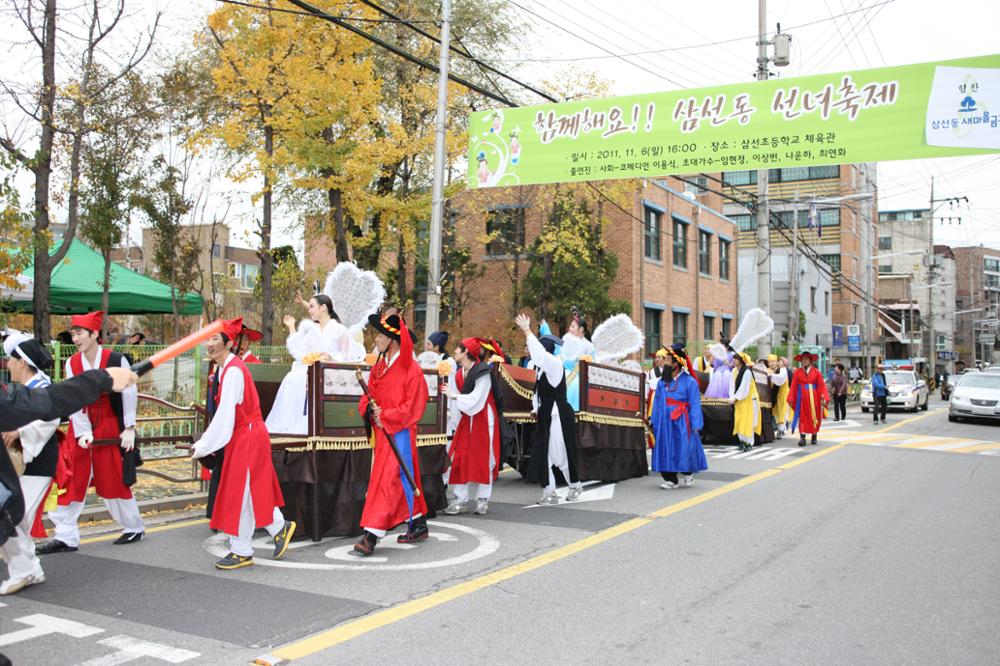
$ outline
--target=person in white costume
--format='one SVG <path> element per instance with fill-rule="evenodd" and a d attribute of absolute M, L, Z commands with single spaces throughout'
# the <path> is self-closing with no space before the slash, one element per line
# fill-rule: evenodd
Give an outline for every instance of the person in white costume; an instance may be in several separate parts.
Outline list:
<path fill-rule="evenodd" d="M 0 553 L 7 562 L 8 578 L 0 584 L 0 595 L 14 594 L 29 585 L 44 582 L 45 576 L 30 533 L 36 513 L 48 490 L 57 465 L 59 444 L 55 434 L 61 420 L 55 419 L 47 421 L 36 420 L 16 430 L 3 433 L 4 446 L 21 451 L 25 467 L 20 482 L 25 507 L 24 516 L 12 535 L 0 548 Z M 51 381 L 44 371 L 52 367 L 52 357 L 36 340 L 27 334 L 15 333 L 6 338 L 3 345 L 12 381 L 31 388 L 50 386 Z"/>
<path fill-rule="evenodd" d="M 308 434 L 307 378 L 308 366 L 317 360 L 329 362 L 359 361 L 364 357 L 364 351 L 361 347 L 359 354 L 347 329 L 337 320 L 331 299 L 325 294 L 316 294 L 308 302 L 309 320 L 303 320 L 296 331 L 294 317 L 286 314 L 282 322 L 290 329 L 286 345 L 294 360 L 290 371 L 281 382 L 272 407 L 266 419 L 266 425 L 269 433 L 294 434 Z"/>
<path fill-rule="evenodd" d="M 574 308 L 574 318 L 570 323 L 566 334 L 562 339 L 562 343 L 559 355 L 567 372 L 567 400 L 575 412 L 580 410 L 579 397 L 579 360 L 585 356 L 593 361 L 596 351 L 595 345 L 586 337 L 589 331 L 587 324 L 581 315 Z"/>

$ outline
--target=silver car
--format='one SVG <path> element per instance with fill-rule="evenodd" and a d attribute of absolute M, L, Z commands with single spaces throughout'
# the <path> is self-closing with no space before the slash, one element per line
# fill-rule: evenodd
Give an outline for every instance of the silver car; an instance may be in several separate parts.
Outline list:
<path fill-rule="evenodd" d="M 963 417 L 993 419 L 1000 419 L 1000 373 L 986 372 L 964 373 L 959 379 L 952 393 L 949 403 L 949 421 L 956 422 Z"/>
<path fill-rule="evenodd" d="M 912 370 L 886 370 L 884 373 L 888 389 L 887 408 L 902 408 L 910 411 L 927 410 L 929 402 L 929 389 L 926 383 Z M 861 410 L 866 413 L 873 407 L 874 403 L 870 380 L 861 391 Z"/>

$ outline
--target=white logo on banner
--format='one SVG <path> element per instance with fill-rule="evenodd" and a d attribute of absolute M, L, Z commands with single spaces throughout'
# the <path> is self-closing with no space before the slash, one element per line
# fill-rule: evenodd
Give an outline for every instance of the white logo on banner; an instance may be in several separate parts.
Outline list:
<path fill-rule="evenodd" d="M 970 68 L 937 66 L 935 72 L 925 122 L 927 145 L 969 148 L 1000 148 L 1000 69 L 990 68 Z"/>

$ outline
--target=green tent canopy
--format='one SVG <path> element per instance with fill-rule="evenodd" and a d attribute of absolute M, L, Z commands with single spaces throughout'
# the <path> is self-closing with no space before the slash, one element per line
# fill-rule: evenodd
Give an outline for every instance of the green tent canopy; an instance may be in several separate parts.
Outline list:
<path fill-rule="evenodd" d="M 99 310 L 102 306 L 104 260 L 101 254 L 81 242 L 74 240 L 62 261 L 53 269 L 49 301 L 52 314 L 76 314 Z M 126 314 L 173 313 L 170 286 L 116 264 L 112 263 L 110 269 L 109 304 L 109 314 Z M 185 315 L 201 315 L 203 308 L 202 298 L 197 294 L 188 292 L 179 301 L 179 313 Z M 30 312 L 32 308 L 32 299 L 21 300 L 15 297 L 12 308 L 19 311 Z M 23 273 L 30 278 L 34 273 L 33 262 Z M 50 253 L 54 253 L 57 248 L 53 248 Z"/>

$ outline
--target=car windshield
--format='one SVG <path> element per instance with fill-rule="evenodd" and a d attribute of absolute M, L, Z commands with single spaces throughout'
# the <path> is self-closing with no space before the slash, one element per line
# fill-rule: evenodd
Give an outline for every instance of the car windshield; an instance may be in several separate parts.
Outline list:
<path fill-rule="evenodd" d="M 885 373 L 886 383 L 890 385 L 911 385 L 915 384 L 915 378 L 913 374 L 909 372 L 894 372 L 890 371 Z"/>
<path fill-rule="evenodd" d="M 1000 389 L 1000 373 L 976 373 L 964 375 L 961 379 L 959 385 L 964 388 L 977 388 Z"/>

